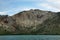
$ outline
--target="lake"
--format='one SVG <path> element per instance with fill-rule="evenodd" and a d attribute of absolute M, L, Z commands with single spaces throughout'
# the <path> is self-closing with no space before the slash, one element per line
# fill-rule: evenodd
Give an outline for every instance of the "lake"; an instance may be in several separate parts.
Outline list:
<path fill-rule="evenodd" d="M 60 40 L 60 35 L 2 35 L 4 36 L 0 36 L 0 40 Z"/>

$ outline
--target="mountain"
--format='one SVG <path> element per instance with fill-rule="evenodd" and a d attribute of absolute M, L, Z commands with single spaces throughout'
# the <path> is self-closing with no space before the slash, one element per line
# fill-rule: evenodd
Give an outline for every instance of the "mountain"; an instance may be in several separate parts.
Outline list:
<path fill-rule="evenodd" d="M 0 15 L 0 34 L 32 34 L 30 35 L 34 34 L 33 35 L 46 34 L 60 34 L 60 12 L 57 12 L 45 11 L 37 9 L 30 9 L 32 10 L 24 11 L 20 12 L 12 16 L 4 15 Z"/>

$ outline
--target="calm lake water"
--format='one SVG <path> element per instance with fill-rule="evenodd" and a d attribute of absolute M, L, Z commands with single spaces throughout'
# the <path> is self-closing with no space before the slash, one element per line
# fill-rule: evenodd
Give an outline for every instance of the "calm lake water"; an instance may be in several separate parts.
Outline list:
<path fill-rule="evenodd" d="M 8 36 L 4 35 L 6 36 L 0 36 L 0 40 L 60 40 L 60 35 L 6 35 Z"/>

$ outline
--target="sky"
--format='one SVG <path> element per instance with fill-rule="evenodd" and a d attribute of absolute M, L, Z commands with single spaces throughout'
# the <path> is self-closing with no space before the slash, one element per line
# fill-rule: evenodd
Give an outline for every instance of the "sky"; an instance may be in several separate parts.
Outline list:
<path fill-rule="evenodd" d="M 11 16 L 17 13 L 25 10 L 36 9 L 44 10 L 56 12 L 60 12 L 60 0 L 0 0 L 0 15 L 10 15 Z"/>

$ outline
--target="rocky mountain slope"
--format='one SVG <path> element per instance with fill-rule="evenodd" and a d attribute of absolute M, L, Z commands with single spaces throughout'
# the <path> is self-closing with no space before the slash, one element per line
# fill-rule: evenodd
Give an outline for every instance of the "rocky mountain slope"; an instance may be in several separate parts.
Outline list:
<path fill-rule="evenodd" d="M 32 8 L 31 10 L 25 11 L 20 12 L 12 16 L 4 15 L 0 15 L 0 34 L 60 34 L 60 12 L 55 12 L 47 11 L 43 11 L 38 9 L 34 9 L 34 11 Z"/>

